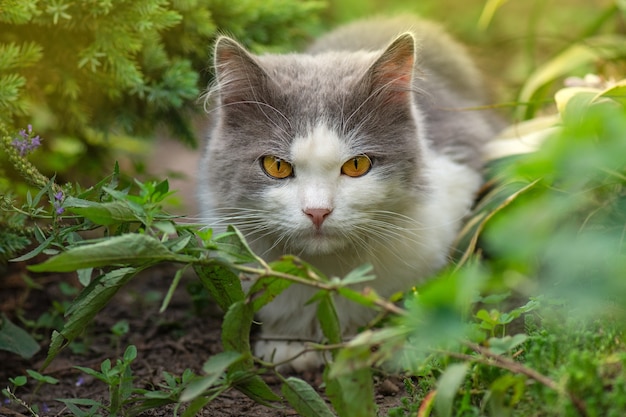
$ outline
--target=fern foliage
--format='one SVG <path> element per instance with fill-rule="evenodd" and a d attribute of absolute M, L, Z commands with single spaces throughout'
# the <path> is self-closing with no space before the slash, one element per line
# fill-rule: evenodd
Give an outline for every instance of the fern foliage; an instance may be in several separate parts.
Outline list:
<path fill-rule="evenodd" d="M 62 182 L 94 179 L 110 166 L 108 158 L 112 151 L 134 149 L 138 155 L 145 149 L 145 143 L 161 125 L 169 128 L 173 136 L 192 146 L 196 145 L 196 134 L 191 126 L 192 115 L 201 108 L 198 98 L 211 80 L 210 65 L 211 42 L 218 33 L 227 33 L 237 36 L 249 47 L 256 50 L 292 47 L 307 37 L 318 23 L 317 14 L 325 4 L 314 0 L 0 0 L 0 130 L 4 150 L 0 146 L 0 197 L 6 200 L 0 211 L 0 261 L 28 244 L 14 220 L 5 210 L 11 194 L 22 200 L 27 198 L 28 184 L 48 182 L 25 158 L 31 158 L 41 172 Z M 26 156 L 24 150 L 34 148 L 30 142 L 22 142 L 26 126 L 41 135 L 42 151 Z M 16 142 L 22 145 L 19 157 L 11 148 Z"/>

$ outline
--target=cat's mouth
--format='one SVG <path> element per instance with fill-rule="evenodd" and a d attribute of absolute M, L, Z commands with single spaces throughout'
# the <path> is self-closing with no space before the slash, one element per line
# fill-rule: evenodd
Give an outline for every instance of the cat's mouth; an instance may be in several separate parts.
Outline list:
<path fill-rule="evenodd" d="M 313 255 L 319 255 L 330 254 L 346 247 L 347 243 L 345 237 L 324 227 L 319 229 L 314 229 L 305 234 L 298 240 L 299 250 L 306 254 Z"/>

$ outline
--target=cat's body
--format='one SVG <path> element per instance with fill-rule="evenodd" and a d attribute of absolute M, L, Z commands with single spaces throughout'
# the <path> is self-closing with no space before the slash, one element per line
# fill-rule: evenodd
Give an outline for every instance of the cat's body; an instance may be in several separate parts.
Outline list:
<path fill-rule="evenodd" d="M 464 51 L 436 26 L 413 18 L 402 17 L 355 23 L 335 31 L 313 45 L 307 54 L 252 56 L 227 37 L 217 41 L 215 55 L 217 82 L 211 95 L 214 101 L 213 124 L 206 154 L 201 165 L 199 193 L 203 212 L 211 225 L 234 224 L 240 228 L 255 251 L 271 261 L 287 253 L 297 254 L 330 276 L 342 277 L 357 266 L 370 262 L 378 279 L 367 284 L 385 297 L 420 282 L 446 263 L 449 247 L 481 184 L 482 146 L 495 132 L 488 113 L 461 109 L 484 105 L 484 90 L 478 73 Z M 284 340 L 322 340 L 315 316 L 316 305 L 305 305 L 316 290 L 294 284 L 261 311 L 262 335 L 256 346 L 256 353 L 280 362 L 297 354 L 303 345 Z M 344 335 L 352 335 L 372 318 L 372 312 L 344 298 L 335 299 Z M 292 365 L 299 370 L 320 364 L 317 354 L 300 356 Z"/>

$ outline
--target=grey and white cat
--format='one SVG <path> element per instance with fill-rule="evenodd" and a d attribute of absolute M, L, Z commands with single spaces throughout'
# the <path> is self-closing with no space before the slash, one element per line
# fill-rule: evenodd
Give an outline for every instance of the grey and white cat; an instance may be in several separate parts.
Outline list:
<path fill-rule="evenodd" d="M 360 264 L 372 263 L 377 279 L 366 284 L 385 297 L 408 288 L 427 278 L 445 264 L 450 247 L 480 185 L 484 143 L 496 133 L 491 113 L 466 109 L 485 104 L 485 90 L 478 72 L 464 50 L 437 25 L 409 16 L 361 21 L 342 27 L 317 41 L 305 54 L 253 56 L 235 41 L 223 35 L 215 44 L 216 83 L 208 94 L 213 121 L 208 146 L 201 163 L 199 194 L 203 216 L 210 226 L 235 224 L 244 234 L 255 251 L 271 261 L 287 253 L 298 255 L 330 276 L 342 277 Z M 257 354 L 280 363 L 302 352 L 302 340 L 321 341 L 322 335 L 316 320 L 316 305 L 305 305 L 316 290 L 295 284 L 260 311 L 261 339 L 255 346 Z M 349 337 L 373 317 L 372 312 L 348 300 L 335 299 L 343 333 Z M 296 371 L 318 366 L 323 358 L 311 351 L 290 363 Z"/>

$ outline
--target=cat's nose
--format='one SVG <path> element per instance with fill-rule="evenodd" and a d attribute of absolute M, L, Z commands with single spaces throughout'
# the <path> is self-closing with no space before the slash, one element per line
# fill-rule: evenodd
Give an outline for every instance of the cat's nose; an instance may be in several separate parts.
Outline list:
<path fill-rule="evenodd" d="M 311 220 L 317 229 L 319 229 L 324 221 L 327 217 L 332 211 L 332 209 L 324 208 L 309 208 L 302 211 L 311 219 Z"/>

